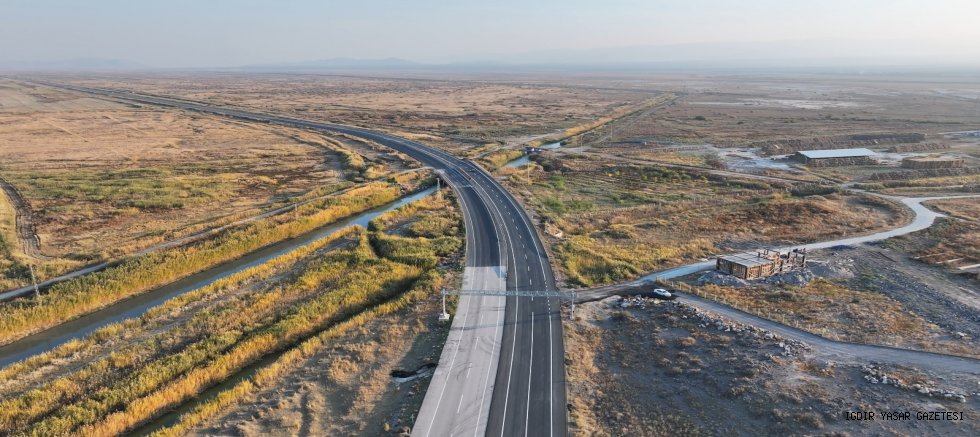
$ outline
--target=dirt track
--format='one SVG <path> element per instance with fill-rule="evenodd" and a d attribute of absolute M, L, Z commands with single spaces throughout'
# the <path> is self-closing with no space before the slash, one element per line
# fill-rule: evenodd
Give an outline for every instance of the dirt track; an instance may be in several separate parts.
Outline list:
<path fill-rule="evenodd" d="M 44 255 L 40 249 L 40 240 L 36 232 L 36 228 L 33 213 L 27 203 L 16 189 L 4 179 L 0 177 L 0 186 L 11 202 L 16 211 L 16 231 L 19 243 L 24 254 L 35 259 L 42 260 L 49 260 L 53 258 Z"/>
<path fill-rule="evenodd" d="M 980 360 L 956 356 L 913 350 L 829 340 L 809 332 L 750 314 L 720 303 L 683 293 L 678 300 L 691 306 L 718 314 L 737 322 L 774 332 L 786 338 L 806 342 L 817 351 L 840 360 L 855 360 L 859 362 L 872 360 L 901 365 L 908 365 L 976 374 Z M 912 210 L 915 216 L 911 224 L 895 229 L 869 235 L 806 245 L 808 249 L 826 248 L 837 245 L 853 245 L 903 235 L 930 227 L 935 219 L 941 215 L 923 206 L 921 202 L 949 197 L 928 198 L 892 198 L 899 200 Z M 643 285 L 656 277 L 673 278 L 708 269 L 713 266 L 713 260 L 679 267 L 649 275 L 634 282 L 578 291 L 576 299 L 580 302 L 594 301 L 616 294 L 634 294 L 650 285 Z M 977 197 L 971 195 L 951 197 Z"/>

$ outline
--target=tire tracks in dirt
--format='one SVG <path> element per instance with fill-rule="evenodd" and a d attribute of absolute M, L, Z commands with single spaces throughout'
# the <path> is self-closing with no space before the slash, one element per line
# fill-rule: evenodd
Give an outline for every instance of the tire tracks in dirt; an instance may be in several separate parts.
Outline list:
<path fill-rule="evenodd" d="M 6 180 L 0 177 L 0 187 L 10 201 L 16 211 L 15 225 L 18 242 L 22 251 L 27 256 L 42 261 L 50 260 L 54 258 L 47 256 L 42 253 L 40 248 L 41 242 L 36 230 L 36 226 L 35 217 L 29 205 L 17 189 Z"/>

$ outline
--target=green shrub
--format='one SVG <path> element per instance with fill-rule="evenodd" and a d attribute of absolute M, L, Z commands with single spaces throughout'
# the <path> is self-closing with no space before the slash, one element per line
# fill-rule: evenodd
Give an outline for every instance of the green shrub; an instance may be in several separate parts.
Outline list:
<path fill-rule="evenodd" d="M 840 191 L 840 188 L 832 185 L 808 184 L 799 184 L 790 188 L 791 195 L 798 197 L 803 197 L 819 195 L 826 195 L 836 193 Z"/>

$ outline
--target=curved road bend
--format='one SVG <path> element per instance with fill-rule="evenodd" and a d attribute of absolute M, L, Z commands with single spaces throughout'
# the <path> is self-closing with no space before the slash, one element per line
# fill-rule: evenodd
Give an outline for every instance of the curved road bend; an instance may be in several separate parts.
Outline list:
<path fill-rule="evenodd" d="M 832 340 L 739 310 L 715 301 L 684 293 L 678 293 L 678 300 L 691 306 L 718 314 L 737 322 L 771 331 L 785 338 L 803 341 L 822 353 L 843 361 L 863 363 L 871 360 L 901 365 L 909 365 L 926 368 L 939 368 L 949 371 L 980 374 L 980 359 L 913 350 Z M 960 196 L 949 196 L 906 198 L 883 196 L 901 202 L 913 211 L 914 217 L 911 223 L 901 227 L 867 235 L 795 246 L 811 250 L 878 241 L 922 230 L 931 226 L 937 218 L 945 216 L 922 205 L 924 201 L 958 198 L 974 198 L 980 195 L 964 195 Z M 577 292 L 579 301 L 597 300 L 658 279 L 671 279 L 711 269 L 715 266 L 715 261 L 706 261 L 677 267 L 647 275 L 633 282 Z M 786 251 L 791 248 L 781 248 L 776 250 Z"/>
<path fill-rule="evenodd" d="M 844 245 L 853 245 L 878 241 L 919 231 L 931 227 L 937 218 L 946 216 L 926 207 L 921 203 L 933 200 L 980 197 L 980 195 L 922 197 L 908 198 L 884 195 L 878 195 L 901 203 L 910 209 L 913 213 L 913 219 L 909 224 L 889 230 L 870 234 L 834 240 L 785 247 L 774 249 L 783 252 L 798 248 L 813 250 L 828 248 Z M 715 266 L 715 261 L 705 261 L 677 267 L 646 275 L 635 281 L 634 284 L 653 281 L 659 278 L 666 279 L 671 279 L 710 269 Z"/>
<path fill-rule="evenodd" d="M 564 355 L 559 303 L 557 299 L 520 299 L 513 297 L 461 296 L 449 336 L 413 430 L 416 436 L 518 436 L 563 436 L 567 434 Z M 393 148 L 437 170 L 458 194 L 467 229 L 466 266 L 463 286 L 477 289 L 538 290 L 547 291 L 556 289 L 547 255 L 526 213 L 500 184 L 476 165 L 439 150 L 397 136 L 355 127 L 315 122 L 167 98 L 110 90 L 45 83 L 47 85 L 119 99 L 200 112 L 246 120 L 354 135 Z"/>

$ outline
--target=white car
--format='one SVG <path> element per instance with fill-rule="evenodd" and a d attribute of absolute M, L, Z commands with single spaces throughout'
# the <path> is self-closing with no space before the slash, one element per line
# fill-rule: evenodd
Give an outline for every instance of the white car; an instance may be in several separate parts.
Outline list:
<path fill-rule="evenodd" d="M 677 298 L 675 296 L 667 290 L 662 288 L 658 288 L 653 290 L 653 294 L 655 298 L 667 300 L 672 300 Z"/>

